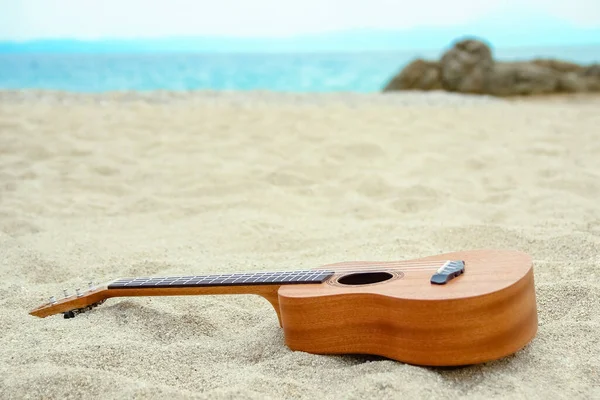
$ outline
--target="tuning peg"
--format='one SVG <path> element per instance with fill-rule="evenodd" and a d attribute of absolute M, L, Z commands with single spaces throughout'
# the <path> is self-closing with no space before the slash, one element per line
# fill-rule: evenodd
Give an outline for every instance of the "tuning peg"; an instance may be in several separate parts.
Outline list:
<path fill-rule="evenodd" d="M 77 297 L 81 297 L 82 295 L 82 293 L 81 293 L 79 288 L 78 288 L 75 290 L 76 292 Z"/>
<path fill-rule="evenodd" d="M 91 281 L 87 283 L 89 284 L 88 285 L 89 291 L 92 291 L 93 289 L 93 282 Z"/>
<path fill-rule="evenodd" d="M 49 299 L 49 302 L 52 304 L 56 303 L 56 299 L 55 296 L 51 296 Z"/>
<path fill-rule="evenodd" d="M 63 293 L 65 298 L 69 297 L 67 290 L 68 289 L 63 289 Z"/>

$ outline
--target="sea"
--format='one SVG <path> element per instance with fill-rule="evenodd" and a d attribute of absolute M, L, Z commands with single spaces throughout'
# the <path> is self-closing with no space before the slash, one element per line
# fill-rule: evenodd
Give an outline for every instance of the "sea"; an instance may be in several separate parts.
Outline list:
<path fill-rule="evenodd" d="M 381 90 L 394 74 L 415 58 L 439 59 L 442 53 L 438 50 L 365 52 L 355 53 L 318 53 L 292 54 L 282 53 L 260 54 L 190 54 L 186 53 L 138 54 L 83 54 L 79 53 L 53 54 L 36 53 L 18 54 L 0 54 L 0 89 L 39 89 L 81 92 L 138 91 L 168 90 L 173 91 L 208 90 L 261 90 L 287 92 L 376 92 Z M 584 64 L 600 62 L 600 45 L 589 46 L 494 49 L 494 58 L 505 61 L 538 58 L 557 58 Z"/>

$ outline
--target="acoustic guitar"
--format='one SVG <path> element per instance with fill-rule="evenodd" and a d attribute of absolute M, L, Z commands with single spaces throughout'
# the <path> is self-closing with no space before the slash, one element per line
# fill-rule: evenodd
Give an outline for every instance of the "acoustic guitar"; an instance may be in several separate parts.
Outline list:
<path fill-rule="evenodd" d="M 43 317 L 61 313 L 67 318 L 71 318 L 114 297 L 240 294 L 255 294 L 266 298 L 276 311 L 288 348 L 315 354 L 364 354 L 377 355 L 411 364 L 430 366 L 456 366 L 480 363 L 508 356 L 520 350 L 534 338 L 538 325 L 532 258 L 519 251 L 495 250 L 476 250 L 441 254 L 423 258 L 396 262 L 342 262 L 315 269 L 291 271 L 240 273 L 198 276 L 120 278 L 102 286 L 92 286 L 84 291 L 79 290 L 58 300 L 54 297 L 29 313 L 34 316 Z"/>

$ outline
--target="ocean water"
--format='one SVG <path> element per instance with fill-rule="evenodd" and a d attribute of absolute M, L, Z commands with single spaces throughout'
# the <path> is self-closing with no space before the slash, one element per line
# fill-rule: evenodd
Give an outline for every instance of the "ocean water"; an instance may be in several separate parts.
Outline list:
<path fill-rule="evenodd" d="M 418 57 L 438 60 L 442 51 L 429 51 L 356 53 L 340 54 L 118 54 L 0 54 L 0 89 L 45 89 L 81 92 L 172 90 L 177 91 L 208 89 L 213 90 L 260 90 L 302 92 L 379 92 L 390 78 L 409 62 Z M 496 59 L 506 60 L 529 59 L 536 57 L 554 57 L 586 64 L 600 61 L 600 46 L 581 46 L 577 47 L 505 49 L 494 50 Z"/>

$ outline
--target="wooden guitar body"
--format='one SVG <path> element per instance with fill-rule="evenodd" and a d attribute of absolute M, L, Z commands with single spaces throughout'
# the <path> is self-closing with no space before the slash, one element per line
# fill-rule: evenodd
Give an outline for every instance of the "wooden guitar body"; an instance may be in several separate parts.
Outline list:
<path fill-rule="evenodd" d="M 513 353 L 525 346 L 536 334 L 538 324 L 532 262 L 525 253 L 504 251 L 475 251 L 454 253 L 397 263 L 355 263 L 344 263 L 324 266 L 337 272 L 332 279 L 318 285 L 282 286 L 279 290 L 279 304 L 286 343 L 291 349 L 320 354 L 335 354 L 358 353 L 378 355 L 412 364 L 436 366 L 466 365 L 497 359 Z M 441 261 L 450 260 L 465 260 L 466 272 L 444 285 L 432 285 L 429 280 L 432 272 L 428 265 L 439 266 Z M 385 281 L 369 284 L 345 285 L 339 282 L 351 270 L 363 271 L 373 265 L 375 273 L 385 271 L 393 275 Z M 365 279 L 382 279 L 388 276 L 370 277 Z"/>
<path fill-rule="evenodd" d="M 349 262 L 327 265 L 313 271 L 299 271 L 273 277 L 264 273 L 248 278 L 244 275 L 156 278 L 139 278 L 115 281 L 107 286 L 91 289 L 86 293 L 47 303 L 31 311 L 32 316 L 44 317 L 61 312 L 68 318 L 74 316 L 73 311 L 82 312 L 110 297 L 233 294 L 256 294 L 265 297 L 275 308 L 289 349 L 317 354 L 373 354 L 412 364 L 431 366 L 455 366 L 479 363 L 501 358 L 516 352 L 530 342 L 536 334 L 538 324 L 532 260 L 527 254 L 517 251 L 495 250 L 476 250 L 443 254 L 419 259 L 394 262 Z"/>

